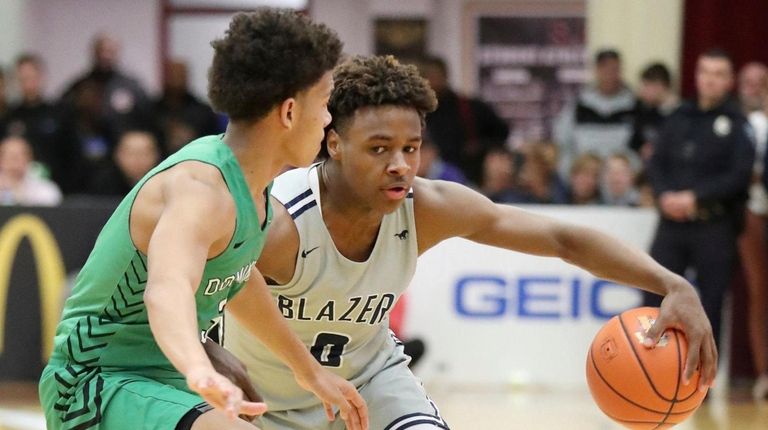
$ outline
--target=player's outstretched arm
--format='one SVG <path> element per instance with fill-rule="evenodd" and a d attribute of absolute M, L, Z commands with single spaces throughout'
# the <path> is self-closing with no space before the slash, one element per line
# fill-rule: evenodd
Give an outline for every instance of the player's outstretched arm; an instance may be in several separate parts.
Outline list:
<path fill-rule="evenodd" d="M 681 277 L 665 269 L 645 253 L 608 235 L 590 228 L 569 224 L 506 205 L 498 205 L 476 192 L 458 184 L 418 179 L 414 185 L 419 247 L 421 253 L 448 237 L 461 237 L 480 243 L 535 255 L 557 257 L 586 270 L 599 277 L 666 296 L 661 306 L 659 322 L 647 333 L 653 346 L 666 328 L 675 327 L 685 331 L 690 346 L 685 375 L 689 380 L 697 365 L 701 364 L 700 386 L 712 385 L 717 367 L 717 354 L 711 326 L 694 288 Z"/>
<path fill-rule="evenodd" d="M 350 430 L 368 430 L 368 413 L 366 403 L 351 383 L 322 367 L 309 352 L 309 350 L 291 330 L 276 306 L 263 277 L 259 271 L 254 269 L 246 287 L 228 303 L 228 311 L 237 318 L 239 322 L 251 332 L 284 363 L 291 369 L 301 387 L 313 393 L 323 402 L 329 422 L 334 420 L 333 406 L 338 407 L 340 415 Z"/>
<path fill-rule="evenodd" d="M 254 415 L 263 413 L 266 409 L 263 404 L 243 402 L 241 390 L 214 370 L 201 345 L 197 323 L 196 306 L 194 294 L 199 284 L 210 248 L 216 241 L 228 239 L 232 234 L 234 222 L 234 204 L 230 197 L 212 185 L 184 172 L 184 167 L 167 172 L 156 196 L 145 195 L 144 198 L 157 198 L 163 202 L 155 206 L 161 211 L 151 234 L 147 248 L 148 264 L 148 281 L 144 296 L 150 327 L 158 345 L 171 362 L 185 377 L 190 388 L 201 395 L 208 403 L 224 412 L 233 420 L 240 414 Z M 231 219 L 232 223 L 209 223 L 210 218 L 200 214 L 221 213 L 223 219 Z M 144 204 L 137 199 L 137 204 Z"/>

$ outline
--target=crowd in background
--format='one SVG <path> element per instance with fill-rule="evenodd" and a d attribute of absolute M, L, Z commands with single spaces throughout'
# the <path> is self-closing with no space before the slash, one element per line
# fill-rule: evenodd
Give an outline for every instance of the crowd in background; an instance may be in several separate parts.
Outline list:
<path fill-rule="evenodd" d="M 576 98 L 564 106 L 551 131 L 552 141 L 530 142 L 512 148 L 507 144 L 511 125 L 499 117 L 488 103 L 450 89 L 446 64 L 437 56 L 419 60 L 419 68 L 438 94 L 439 108 L 428 118 L 419 175 L 468 184 L 497 202 L 512 203 L 641 206 L 654 206 L 653 192 L 646 170 L 665 119 L 680 105 L 673 88 L 673 78 L 665 64 L 649 64 L 642 73 L 639 86 L 633 91 L 624 83 L 620 53 L 609 49 L 596 53 L 593 81 L 584 86 Z M 57 100 L 45 100 L 45 60 L 32 54 L 21 54 L 0 78 L 0 204 L 54 205 L 64 196 L 86 194 L 124 196 L 144 174 L 166 156 L 197 137 L 223 132 L 227 121 L 189 91 L 186 64 L 176 61 L 166 63 L 162 93 L 153 99 L 134 78 L 119 67 L 119 42 L 107 34 L 98 34 L 91 43 L 92 68 L 74 79 Z M 756 131 L 767 133 L 761 123 L 768 88 L 766 66 L 751 62 L 739 73 L 738 98 L 746 114 L 755 113 Z M 4 87 L 13 84 L 18 90 L 19 100 L 7 101 Z"/>
<path fill-rule="evenodd" d="M 187 68 L 183 62 L 169 62 L 166 66 L 162 93 L 154 98 L 150 97 L 139 82 L 121 69 L 119 63 L 120 43 L 107 34 L 99 34 L 94 38 L 91 48 L 91 68 L 81 76 L 74 78 L 57 100 L 48 100 L 44 97 L 46 70 L 45 60 L 33 54 L 20 54 L 13 66 L 0 75 L 0 205 L 57 205 L 65 195 L 97 195 L 121 197 L 128 193 L 138 180 L 164 157 L 197 137 L 223 132 L 226 122 L 190 92 L 187 80 Z M 18 100 L 8 101 L 5 96 L 8 84 L 16 86 L 19 95 Z"/>
<path fill-rule="evenodd" d="M 768 250 L 765 231 L 768 203 L 762 173 L 768 127 L 768 67 L 759 63 L 749 63 L 736 73 L 726 53 L 715 50 L 701 55 L 696 73 L 697 98 L 682 102 L 675 94 L 673 77 L 665 64 L 653 63 L 643 69 L 637 89 L 628 87 L 623 76 L 620 52 L 606 48 L 594 56 L 593 79 L 561 110 L 550 133 L 552 140 L 509 147 L 510 124 L 500 118 L 489 104 L 451 89 L 446 63 L 436 56 L 419 60 L 417 65 L 438 96 L 439 108 L 427 117 L 419 176 L 465 183 L 500 203 L 638 206 L 657 207 L 661 219 L 650 254 L 672 271 L 691 278 L 691 269 L 717 336 L 723 297 L 739 258 L 744 266 L 749 293 L 750 334 L 756 372 L 755 397 L 768 397 L 768 350 L 765 321 Z M 123 197 L 160 160 L 196 138 L 225 131 L 227 121 L 189 91 L 186 64 L 174 60 L 165 65 L 162 93 L 153 98 L 119 64 L 119 42 L 105 33 L 93 39 L 91 69 L 74 79 L 57 100 L 46 100 L 44 84 L 47 71 L 44 59 L 32 54 L 20 54 L 12 67 L 0 71 L 0 205 L 57 206 L 65 196 L 92 195 Z M 18 89 L 18 100 L 6 100 L 8 84 Z M 646 298 L 648 305 L 659 305 L 655 298 Z"/>

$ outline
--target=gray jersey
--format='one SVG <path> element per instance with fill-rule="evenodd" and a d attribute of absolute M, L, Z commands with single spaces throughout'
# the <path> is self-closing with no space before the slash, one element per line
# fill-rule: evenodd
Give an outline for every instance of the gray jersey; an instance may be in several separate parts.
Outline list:
<path fill-rule="evenodd" d="M 322 218 L 317 164 L 309 168 L 292 170 L 276 178 L 271 194 L 284 205 L 296 224 L 300 238 L 295 273 L 288 284 L 270 287 L 273 298 L 292 329 L 306 345 L 319 362 L 358 387 L 362 387 L 384 368 L 398 343 L 389 330 L 389 312 L 414 275 L 418 254 L 413 206 L 413 193 L 409 193 L 404 203 L 394 212 L 383 217 L 376 242 L 367 262 L 350 261 L 337 250 Z M 227 318 L 225 346 L 245 363 L 258 390 L 273 411 L 311 407 L 320 403 L 315 396 L 299 387 L 289 369 L 233 318 Z"/>

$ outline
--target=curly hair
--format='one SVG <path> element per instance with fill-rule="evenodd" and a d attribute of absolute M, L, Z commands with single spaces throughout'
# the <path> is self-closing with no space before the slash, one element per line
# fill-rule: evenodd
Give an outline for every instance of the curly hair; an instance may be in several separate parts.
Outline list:
<path fill-rule="evenodd" d="M 238 13 L 232 20 L 224 38 L 211 42 L 214 52 L 213 62 L 208 74 L 209 81 L 208 96 L 215 110 L 228 115 L 231 119 L 254 121 L 260 119 L 278 104 L 315 84 L 325 73 L 333 69 L 338 62 L 342 51 L 342 44 L 335 32 L 322 24 L 313 23 L 309 18 L 289 9 L 259 8 L 253 13 Z"/>
<path fill-rule="evenodd" d="M 437 100 L 434 92 L 427 81 L 421 77 L 415 66 L 401 64 L 392 56 L 356 56 L 338 66 L 333 73 L 335 86 L 329 102 L 329 111 L 334 119 L 327 129 L 344 127 L 347 120 L 351 118 L 358 109 L 369 106 L 391 105 L 412 108 L 418 112 L 423 124 L 426 114 L 434 111 L 437 106 Z"/>

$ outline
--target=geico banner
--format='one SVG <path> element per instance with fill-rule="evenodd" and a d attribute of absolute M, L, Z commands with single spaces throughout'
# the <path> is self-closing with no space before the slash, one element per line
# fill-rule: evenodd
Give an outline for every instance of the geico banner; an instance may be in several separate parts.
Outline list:
<path fill-rule="evenodd" d="M 75 273 L 84 263 L 99 232 L 115 205 L 112 201 L 90 201 L 53 208 L 32 208 L 0 207 L 0 380 L 36 380 L 51 353 L 55 329 L 60 317 L 61 304 L 66 292 L 67 275 Z"/>
<path fill-rule="evenodd" d="M 462 239 L 450 239 L 422 255 L 408 294 L 405 331 L 408 336 L 421 338 L 427 343 L 427 354 L 416 371 L 425 381 L 434 383 L 575 386 L 584 384 L 585 360 L 589 344 L 601 325 L 614 314 L 641 304 L 640 291 L 596 278 L 589 273 L 555 258 L 536 257 L 481 245 Z M 653 210 L 591 207 L 560 207 L 530 206 L 525 208 L 538 214 L 592 227 L 618 237 L 624 241 L 645 250 L 649 248 L 657 220 Z"/>

